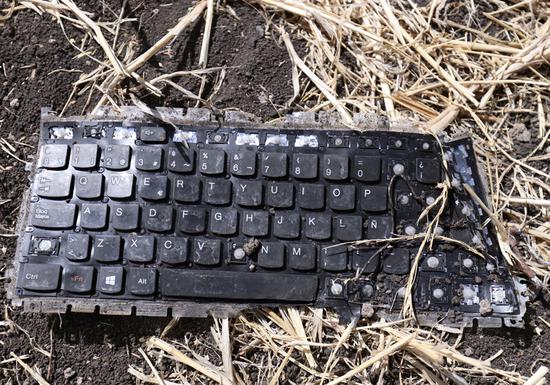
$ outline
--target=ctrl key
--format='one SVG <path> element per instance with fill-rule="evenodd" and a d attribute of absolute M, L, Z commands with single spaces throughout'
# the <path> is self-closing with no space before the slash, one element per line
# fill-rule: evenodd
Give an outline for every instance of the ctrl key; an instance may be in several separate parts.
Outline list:
<path fill-rule="evenodd" d="M 61 265 L 34 264 L 30 263 L 24 265 L 20 278 L 19 286 L 27 290 L 36 291 L 55 291 L 58 289 L 61 271 Z"/>

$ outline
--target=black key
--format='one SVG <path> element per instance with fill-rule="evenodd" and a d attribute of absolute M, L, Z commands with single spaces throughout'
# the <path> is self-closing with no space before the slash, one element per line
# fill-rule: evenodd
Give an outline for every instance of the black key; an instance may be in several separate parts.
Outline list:
<path fill-rule="evenodd" d="M 367 221 L 367 239 L 386 239 L 392 237 L 393 229 L 393 221 L 392 217 L 388 215 L 389 216 L 370 216 Z"/>
<path fill-rule="evenodd" d="M 237 227 L 237 211 L 233 209 L 228 209 L 224 208 L 216 209 L 211 209 L 210 218 L 210 232 L 221 235 L 232 235 L 236 233 Z"/>
<path fill-rule="evenodd" d="M 154 259 L 155 239 L 153 236 L 127 236 L 124 241 L 124 257 L 128 259 L 129 261 L 137 263 L 145 263 L 150 262 Z"/>
<path fill-rule="evenodd" d="M 219 174 L 223 174 L 225 170 L 225 152 L 221 150 L 200 150 L 199 157 L 199 169 L 202 174 L 213 175 Z"/>
<path fill-rule="evenodd" d="M 363 220 L 361 216 L 336 216 L 334 219 L 334 230 L 336 239 L 343 241 L 350 241 L 359 240 L 363 238 L 362 230 L 363 228 Z"/>
<path fill-rule="evenodd" d="M 260 236 L 267 236 L 269 231 L 269 213 L 262 211 L 243 211 L 241 215 L 241 230 L 244 235 L 253 237 Z"/>
<path fill-rule="evenodd" d="M 167 198 L 167 190 L 168 180 L 166 176 L 148 176 L 142 175 L 139 180 L 138 185 L 138 193 L 143 199 L 154 200 L 161 200 Z"/>
<path fill-rule="evenodd" d="M 137 230 L 139 223 L 139 214 L 140 208 L 138 204 L 120 204 L 116 205 L 112 205 L 111 225 L 115 230 L 128 231 Z"/>
<path fill-rule="evenodd" d="M 198 202 L 200 198 L 201 182 L 198 177 L 175 177 L 172 182 L 173 186 L 173 197 L 177 202 L 193 203 Z"/>
<path fill-rule="evenodd" d="M 64 172 L 54 171 L 46 171 L 46 170 L 36 174 L 35 179 L 34 190 L 38 196 L 48 198 L 64 198 L 70 196 L 72 184 L 72 175 Z"/>
<path fill-rule="evenodd" d="M 356 180 L 364 182 L 376 182 L 380 180 L 381 168 L 381 158 L 374 156 L 355 156 L 354 159 L 353 172 L 353 176 Z"/>
<path fill-rule="evenodd" d="M 378 250 L 374 249 L 359 249 L 354 252 L 352 258 L 352 268 L 356 271 L 360 271 L 365 274 L 377 272 L 379 263 L 379 254 Z"/>
<path fill-rule="evenodd" d="M 93 254 L 93 259 L 100 262 L 117 262 L 120 258 L 121 241 L 120 236 L 110 235 L 97 235 L 94 237 Z"/>
<path fill-rule="evenodd" d="M 38 164 L 38 168 L 39 167 L 50 169 L 58 169 L 65 168 L 67 164 L 67 159 L 69 151 L 68 145 L 64 144 L 45 144 L 41 148 Z"/>
<path fill-rule="evenodd" d="M 291 175 L 296 178 L 301 179 L 313 179 L 317 177 L 318 173 L 318 156 L 315 154 L 293 154 L 293 159 L 292 164 Z"/>
<path fill-rule="evenodd" d="M 166 232 L 172 230 L 173 216 L 173 211 L 171 205 L 152 205 L 144 208 L 144 227 L 148 230 L 155 232 Z"/>
<path fill-rule="evenodd" d="M 323 185 L 309 184 L 300 184 L 298 190 L 298 204 L 301 208 L 313 210 L 320 209 L 324 208 L 325 204 L 325 189 Z"/>
<path fill-rule="evenodd" d="M 104 179 L 102 174 L 82 174 L 75 177 L 75 192 L 76 196 L 82 199 L 96 199 L 102 196 L 103 189 Z"/>
<path fill-rule="evenodd" d="M 283 177 L 287 175 L 287 153 L 262 153 L 262 157 L 261 170 L 263 176 L 274 178 Z"/>
<path fill-rule="evenodd" d="M 162 237 L 158 238 L 157 249 L 158 255 L 161 261 L 165 263 L 174 265 L 183 263 L 187 262 L 188 258 L 188 239 L 181 237 Z"/>
<path fill-rule="evenodd" d="M 285 248 L 283 244 L 279 243 L 263 242 L 260 249 L 258 253 L 258 266 L 266 268 L 281 268 L 284 266 Z"/>
<path fill-rule="evenodd" d="M 171 297 L 210 298 L 215 298 L 243 300 L 297 301 L 301 302 L 313 301 L 316 297 L 318 286 L 318 278 L 314 275 L 280 274 L 253 272 L 244 272 L 197 270 L 160 269 L 160 290 L 163 295 Z"/>
<path fill-rule="evenodd" d="M 106 294 L 117 294 L 122 291 L 124 275 L 124 269 L 121 267 L 112 267 L 100 266 L 99 271 L 97 285 L 98 290 Z"/>
<path fill-rule="evenodd" d="M 322 169 L 323 177 L 328 180 L 344 180 L 348 178 L 349 170 L 349 160 L 347 156 L 333 155 L 324 155 L 323 158 Z"/>
<path fill-rule="evenodd" d="M 182 146 L 177 146 L 175 147 L 169 147 L 168 152 L 167 165 L 169 170 L 174 172 L 183 173 L 189 173 L 194 170 L 195 154 L 194 149 L 186 149 Z"/>
<path fill-rule="evenodd" d="M 329 246 L 321 248 L 321 266 L 324 270 L 331 271 L 344 271 L 347 269 L 348 255 L 348 250 L 346 245 L 336 245 L 334 246 Z"/>
<path fill-rule="evenodd" d="M 294 192 L 292 183 L 282 182 L 269 182 L 267 186 L 267 205 L 272 207 L 279 208 L 287 208 L 292 207 L 294 198 Z"/>
<path fill-rule="evenodd" d="M 139 136 L 140 140 L 146 143 L 162 142 L 166 141 L 166 132 L 164 128 L 160 127 L 142 127 L 140 130 L 140 134 Z"/>
<path fill-rule="evenodd" d="M 300 215 L 296 213 L 290 212 L 278 212 L 274 218 L 273 229 L 273 233 L 276 237 L 284 239 L 289 239 L 298 238 L 300 235 Z"/>
<path fill-rule="evenodd" d="M 355 185 L 330 185 L 328 194 L 329 198 L 329 205 L 331 209 L 336 210 L 353 210 L 355 207 Z"/>
<path fill-rule="evenodd" d="M 91 291 L 93 286 L 94 276 L 95 270 L 93 266 L 86 266 L 70 265 L 63 268 L 62 281 L 62 289 L 69 292 L 76 293 L 87 293 Z"/>
<path fill-rule="evenodd" d="M 96 167 L 99 152 L 99 148 L 97 144 L 75 144 L 72 150 L 73 154 L 71 163 L 74 168 L 81 169 L 88 169 Z"/>
<path fill-rule="evenodd" d="M 59 285 L 59 279 L 61 271 L 61 266 L 59 265 L 25 263 L 23 267 L 18 283 L 24 289 L 35 291 L 56 291 Z"/>
<path fill-rule="evenodd" d="M 90 242 L 90 238 L 88 234 L 67 234 L 67 241 L 65 245 L 65 257 L 72 261 L 82 261 L 86 260 L 89 256 Z"/>
<path fill-rule="evenodd" d="M 74 226 L 76 210 L 76 205 L 67 203 L 42 201 L 44 202 L 38 202 L 31 205 L 31 225 L 38 227 L 45 228 L 57 229 L 70 228 Z"/>
<path fill-rule="evenodd" d="M 262 191 L 263 189 L 261 181 L 240 181 L 235 184 L 235 202 L 241 206 L 256 207 L 262 205 Z"/>
<path fill-rule="evenodd" d="M 135 295 L 144 296 L 153 295 L 156 290 L 156 268 L 130 268 L 129 271 L 127 282 L 128 289 L 130 293 Z"/>
<path fill-rule="evenodd" d="M 231 173 L 236 176 L 251 176 L 255 174 L 256 170 L 256 152 L 252 151 L 241 151 L 234 153 L 231 157 Z"/>
<path fill-rule="evenodd" d="M 178 226 L 180 231 L 187 233 L 194 234 L 205 232 L 206 214 L 205 209 L 201 208 L 193 207 L 186 207 L 178 209 Z"/>
<path fill-rule="evenodd" d="M 163 152 L 162 148 L 154 147 L 138 147 L 136 151 L 135 167 L 139 170 L 148 171 L 154 171 L 159 170 L 162 166 L 162 162 Z"/>
<path fill-rule="evenodd" d="M 129 167 L 130 163 L 130 158 L 131 150 L 130 146 L 126 145 L 109 145 L 105 148 L 104 155 L 104 164 L 105 168 L 111 170 L 125 170 Z"/>
<path fill-rule="evenodd" d="M 387 208 L 388 188 L 385 186 L 363 186 L 360 190 L 360 205 L 363 210 L 367 211 L 376 212 L 385 211 Z"/>
<path fill-rule="evenodd" d="M 292 269 L 297 270 L 305 271 L 314 269 L 316 265 L 316 249 L 314 245 L 308 244 L 292 244 L 288 246 L 288 261 L 289 265 Z"/>
<path fill-rule="evenodd" d="M 420 158 L 416 160 L 416 177 L 417 181 L 424 183 L 432 184 L 439 183 L 441 179 L 441 173 L 440 162 L 436 159 L 424 159 Z"/>
<path fill-rule="evenodd" d="M 113 174 L 107 177 L 107 196 L 111 198 L 118 199 L 122 199 L 131 197 L 133 193 L 134 180 L 134 176 L 131 174 L 121 174 Z"/>
<path fill-rule="evenodd" d="M 327 214 L 307 214 L 305 217 L 304 228 L 305 226 L 305 236 L 310 239 L 321 240 L 327 239 L 331 237 L 331 216 Z"/>
<path fill-rule="evenodd" d="M 207 203 L 214 205 L 223 205 L 231 203 L 231 198 L 232 186 L 231 181 L 222 179 L 207 179 L 204 183 L 203 199 Z"/>
<path fill-rule="evenodd" d="M 385 273 L 392 274 L 404 275 L 409 273 L 410 263 L 410 254 L 408 249 L 402 248 L 396 248 L 387 254 L 386 253 L 383 263 L 383 270 Z"/>
<path fill-rule="evenodd" d="M 220 263 L 221 255 L 221 243 L 219 240 L 195 239 L 193 246 L 193 262 L 202 265 L 216 265 Z"/>
<path fill-rule="evenodd" d="M 101 229 L 105 227 L 107 223 L 108 211 L 108 207 L 106 204 L 92 203 L 83 203 L 81 207 L 80 226 L 85 229 L 96 230 Z"/>

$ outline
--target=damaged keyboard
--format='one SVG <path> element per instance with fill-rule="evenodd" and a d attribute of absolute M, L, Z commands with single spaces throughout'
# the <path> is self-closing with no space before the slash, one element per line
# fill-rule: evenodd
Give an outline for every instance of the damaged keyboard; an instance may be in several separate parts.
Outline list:
<path fill-rule="evenodd" d="M 130 116 L 106 115 L 101 117 L 62 119 L 46 111 L 43 116 L 38 153 L 32 168 L 32 186 L 22 206 L 20 239 L 13 273 L 12 300 L 29 311 L 189 316 L 224 315 L 255 307 L 303 304 L 337 309 L 344 319 L 360 316 L 398 318 L 406 293 L 407 281 L 429 222 L 437 216 L 444 180 L 451 188 L 435 230 L 434 242 L 419 254 L 418 270 L 411 296 L 419 322 L 471 325 L 475 319 L 483 326 L 521 326 L 525 303 L 520 283 L 510 277 L 488 217 L 462 186 L 467 183 L 482 200 L 486 200 L 471 141 L 463 139 L 440 144 L 433 136 L 388 130 L 382 120 L 369 121 L 371 126 L 359 131 L 327 127 L 308 114 L 297 114 L 279 127 L 249 122 L 234 113 L 221 123 L 212 120 L 207 110 L 189 110 L 171 125 L 155 123 L 134 111 Z"/>

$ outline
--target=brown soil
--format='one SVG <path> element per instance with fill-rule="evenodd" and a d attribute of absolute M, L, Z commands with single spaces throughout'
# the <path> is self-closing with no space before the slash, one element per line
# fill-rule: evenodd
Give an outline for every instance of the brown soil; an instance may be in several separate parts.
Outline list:
<path fill-rule="evenodd" d="M 9 358 L 11 352 L 32 357 L 27 362 L 43 370 L 42 374 L 53 384 L 71 383 L 94 384 L 133 384 L 136 380 L 126 372 L 131 363 L 142 367 L 143 361 L 136 351 L 146 336 L 159 334 L 170 320 L 135 317 L 110 317 L 91 315 L 54 316 L 23 314 L 15 310 L 9 312 L 11 318 L 29 333 L 15 332 L 2 336 L 0 347 L 0 361 Z M 40 107 L 49 106 L 59 111 L 63 106 L 79 73 L 63 71 L 72 69 L 89 70 L 92 64 L 83 60 L 74 60 L 75 53 L 58 26 L 49 18 L 27 10 L 16 13 L 0 30 L 0 136 L 7 139 L 16 149 L 16 155 L 23 160 L 34 154 L 39 124 Z M 255 9 L 237 2 L 231 4 L 239 19 L 224 13 L 216 15 L 208 66 L 228 66 L 223 89 L 211 100 L 216 108 L 234 107 L 256 114 L 267 120 L 278 116 L 276 109 L 292 97 L 291 68 L 287 53 L 265 29 L 265 21 Z M 534 361 L 545 357 L 550 348 L 548 327 L 538 336 L 531 322 L 525 330 L 467 331 L 463 348 L 472 348 L 476 357 L 487 358 L 500 349 L 505 351 L 494 363 L 498 367 L 518 370 L 527 376 Z M 123 31 L 124 38 L 134 37 L 143 51 L 163 35 L 188 9 L 189 1 L 177 5 L 163 6 L 162 2 L 130 0 L 126 8 L 138 21 L 127 24 Z M 24 164 L 0 150 L 0 234 L 13 233 L 21 197 L 28 184 Z M 164 73 L 197 67 L 202 30 L 200 22 L 174 43 L 169 53 L 161 55 L 145 69 L 150 73 Z M 204 336 L 203 341 L 210 341 L 208 320 L 184 320 L 168 333 L 170 338 L 192 340 Z M 110 0 L 79 5 L 99 17 L 112 18 L 109 8 L 117 13 L 123 1 Z M 15 252 L 15 238 L 0 237 L 0 271 L 4 271 Z M 0 383 L 32 383 L 23 372 L 0 368 Z M 152 104 L 186 107 L 189 103 L 170 90 L 162 100 L 147 100 Z M 538 302 L 530 307 L 527 321 L 534 321 L 538 315 L 549 319 L 547 303 Z M 52 360 L 32 349 L 32 343 L 53 351 Z M 194 80 L 183 80 L 179 83 L 197 94 L 199 83 Z M 79 115 L 86 101 L 80 97 L 69 109 Z M 0 279 L 0 298 L 2 309 L 7 303 L 3 286 L 6 282 Z M 216 362 L 216 351 L 203 344 L 202 348 Z M 66 29 L 69 36 L 77 38 L 81 35 L 67 24 Z M 214 79 L 206 88 L 209 93 Z M 7 6 L 0 1 L 0 8 Z"/>

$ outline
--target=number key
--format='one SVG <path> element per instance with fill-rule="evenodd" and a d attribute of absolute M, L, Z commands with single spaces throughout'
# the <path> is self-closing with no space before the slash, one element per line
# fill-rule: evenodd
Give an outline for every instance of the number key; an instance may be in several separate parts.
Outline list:
<path fill-rule="evenodd" d="M 325 179 L 330 180 L 344 180 L 348 178 L 349 170 L 349 160 L 346 156 L 334 155 L 323 155 L 323 175 Z"/>
<path fill-rule="evenodd" d="M 293 163 L 291 172 L 293 177 L 301 179 L 312 179 L 317 177 L 318 171 L 318 156 L 315 154 L 293 154 Z"/>
<path fill-rule="evenodd" d="M 286 153 L 263 153 L 262 156 L 262 166 L 261 164 L 262 175 L 273 178 L 283 177 L 287 175 L 287 157 Z"/>
<path fill-rule="evenodd" d="M 113 170 L 123 170 L 127 169 L 129 165 L 130 153 L 131 148 L 126 145 L 108 145 L 105 150 L 105 155 L 104 164 L 106 169 Z"/>
<path fill-rule="evenodd" d="M 221 150 L 200 150 L 199 157 L 199 169 L 202 174 L 207 174 L 211 175 L 220 174 L 224 173 L 225 169 L 225 152 Z"/>
<path fill-rule="evenodd" d="M 161 148 L 151 147 L 141 147 L 137 149 L 136 158 L 136 168 L 140 170 L 147 171 L 155 171 L 160 169 L 162 164 L 162 155 L 163 153 Z"/>
<path fill-rule="evenodd" d="M 251 151 L 242 151 L 233 154 L 231 160 L 231 171 L 233 175 L 240 176 L 251 176 L 255 174 L 256 168 L 256 156 L 255 152 Z"/>
<path fill-rule="evenodd" d="M 195 153 L 193 149 L 186 149 L 181 146 L 174 147 L 170 147 L 168 150 L 168 168 L 170 171 L 184 173 L 192 172 L 194 167 Z"/>
<path fill-rule="evenodd" d="M 354 158 L 353 177 L 360 181 L 367 182 L 375 182 L 380 179 L 381 161 L 379 157 L 373 156 L 357 156 Z"/>

